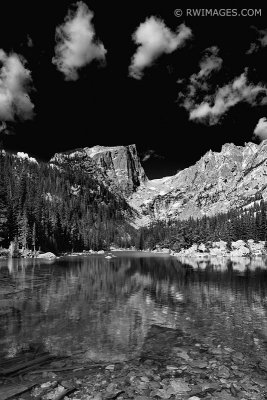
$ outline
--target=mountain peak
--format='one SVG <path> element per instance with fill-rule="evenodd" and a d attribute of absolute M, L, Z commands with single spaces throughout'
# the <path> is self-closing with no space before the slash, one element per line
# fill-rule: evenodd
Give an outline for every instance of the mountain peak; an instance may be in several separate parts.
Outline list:
<path fill-rule="evenodd" d="M 96 145 L 92 147 L 85 147 L 84 150 L 91 158 L 100 153 L 104 153 L 111 152 L 109 153 L 118 152 L 122 152 L 126 149 L 131 149 L 137 153 L 136 145 L 134 144 L 132 144 L 130 145 L 122 146 L 124 145 L 113 146 L 108 146 Z"/>
<path fill-rule="evenodd" d="M 95 146 L 91 148 L 86 148 L 85 150 L 88 156 L 92 158 L 96 162 L 97 166 L 103 170 L 112 181 L 116 182 L 126 196 L 131 195 L 138 187 L 143 185 L 147 180 L 147 178 L 140 161 L 135 144 L 125 146 Z"/>

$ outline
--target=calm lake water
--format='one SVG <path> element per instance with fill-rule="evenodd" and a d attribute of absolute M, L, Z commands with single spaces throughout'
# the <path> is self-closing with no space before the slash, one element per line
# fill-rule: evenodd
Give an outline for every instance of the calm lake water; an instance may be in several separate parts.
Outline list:
<path fill-rule="evenodd" d="M 169 256 L 148 255 L 143 253 L 122 252 L 116 253 L 117 257 L 107 260 L 103 256 L 69 257 L 58 259 L 53 262 L 29 259 L 21 260 L 0 260 L 0 361 L 39 346 L 55 354 L 83 353 L 87 359 L 116 361 L 139 356 L 145 348 L 147 341 L 155 327 L 170 328 L 197 342 L 211 344 L 215 347 L 222 346 L 246 353 L 267 352 L 267 268 L 264 261 L 237 260 L 231 261 L 214 259 L 207 262 L 194 262 L 185 259 L 181 262 Z"/>

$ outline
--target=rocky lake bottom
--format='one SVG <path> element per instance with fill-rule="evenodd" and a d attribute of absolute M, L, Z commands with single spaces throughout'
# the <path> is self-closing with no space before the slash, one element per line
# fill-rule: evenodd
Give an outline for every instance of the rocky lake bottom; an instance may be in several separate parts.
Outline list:
<path fill-rule="evenodd" d="M 35 400 L 148 399 L 265 399 L 267 395 L 267 272 L 265 261 L 250 263 L 246 261 L 210 262 L 180 261 L 170 256 L 123 252 L 108 260 L 102 256 L 68 257 L 51 261 L 39 260 L 0 260 L 0 399 L 5 400 L 13 398 L 24 400 Z"/>

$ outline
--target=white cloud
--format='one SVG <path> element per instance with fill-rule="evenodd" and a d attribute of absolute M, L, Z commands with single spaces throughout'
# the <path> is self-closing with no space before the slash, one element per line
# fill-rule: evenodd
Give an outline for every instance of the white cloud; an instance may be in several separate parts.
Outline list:
<path fill-rule="evenodd" d="M 247 54 L 251 54 L 256 52 L 262 47 L 266 47 L 267 45 L 267 29 L 262 30 L 258 30 L 256 27 L 251 27 L 257 32 L 258 36 L 258 39 L 257 37 L 256 42 L 251 43 L 249 50 L 248 49 Z"/>
<path fill-rule="evenodd" d="M 28 35 L 27 36 L 27 43 L 28 47 L 33 47 L 34 45 L 32 38 Z"/>
<path fill-rule="evenodd" d="M 2 50 L 0 50 L 0 61 L 2 65 L 0 72 L 0 121 L 13 121 L 17 118 L 24 120 L 31 119 L 33 116 L 33 105 L 28 94 L 28 89 L 31 82 L 31 74 L 29 70 L 25 68 L 25 60 L 20 56 L 14 53 L 9 55 Z"/>
<path fill-rule="evenodd" d="M 1 133 L 1 132 L 5 132 L 7 128 L 7 125 L 5 121 L 1 121 L 0 124 L 0 135 Z"/>
<path fill-rule="evenodd" d="M 219 51 L 218 47 L 214 46 L 213 47 L 207 48 L 204 56 L 200 62 L 200 70 L 196 76 L 199 79 L 208 77 L 213 71 L 217 71 L 220 70 L 223 62 L 222 58 L 218 56 Z"/>
<path fill-rule="evenodd" d="M 265 117 L 261 118 L 260 118 L 254 130 L 254 135 L 260 139 L 260 140 L 264 140 L 267 139 L 267 118 Z"/>
<path fill-rule="evenodd" d="M 245 72 L 228 84 L 220 88 L 212 95 L 208 95 L 204 96 L 203 102 L 197 105 L 194 98 L 187 99 L 186 107 L 188 110 L 190 119 L 208 123 L 212 125 L 217 123 L 224 114 L 227 113 L 230 108 L 241 102 L 247 102 L 253 106 L 266 104 L 267 100 L 266 96 L 267 94 L 267 88 L 261 84 L 256 85 L 249 83 Z"/>
<path fill-rule="evenodd" d="M 190 110 L 196 96 L 204 95 L 204 96 L 208 93 L 211 88 L 210 81 L 211 76 L 216 72 L 220 70 L 222 66 L 223 60 L 222 58 L 218 56 L 219 51 L 218 47 L 214 46 L 213 47 L 207 48 L 204 55 L 199 63 L 200 70 L 196 73 L 192 74 L 189 79 L 189 82 L 185 91 L 179 93 L 179 100 L 187 110 Z M 176 82 L 183 85 L 184 80 Z"/>
<path fill-rule="evenodd" d="M 211 90 L 212 89 L 211 85 L 210 80 L 214 73 L 218 72 L 222 68 L 223 60 L 222 58 L 218 56 L 219 50 L 217 46 L 213 46 L 206 49 L 204 55 L 201 59 L 199 63 L 199 71 L 189 77 L 189 82 L 185 90 L 181 90 L 178 96 L 178 100 L 186 110 L 190 111 L 194 106 L 197 98 L 202 97 L 206 97 Z M 179 80 L 176 82 L 180 85 L 185 84 L 185 80 Z M 200 112 L 204 112 L 205 107 L 201 107 Z"/>
<path fill-rule="evenodd" d="M 52 61 L 65 76 L 66 80 L 78 80 L 78 74 L 77 70 L 90 63 L 93 59 L 105 60 L 106 49 L 104 48 L 103 44 L 95 39 L 95 32 L 94 27 L 91 21 L 94 14 L 88 8 L 86 4 L 82 2 L 78 2 L 76 12 L 69 12 L 64 23 L 56 29 L 56 39 L 57 43 L 55 49 L 55 56 Z"/>
<path fill-rule="evenodd" d="M 142 154 L 142 160 L 140 161 L 145 162 L 152 158 L 158 159 L 162 159 L 165 158 L 161 155 L 157 154 L 156 150 L 150 149 L 148 150 Z"/>
<path fill-rule="evenodd" d="M 174 33 L 165 25 L 164 21 L 152 16 L 143 23 L 141 23 L 133 35 L 134 42 L 139 46 L 131 61 L 131 64 L 129 68 L 129 75 L 137 79 L 141 79 L 145 68 L 149 66 L 160 56 L 165 53 L 167 54 L 171 53 L 180 47 L 184 45 L 185 41 L 192 36 L 191 29 L 183 24 L 180 25 L 176 33 Z"/>

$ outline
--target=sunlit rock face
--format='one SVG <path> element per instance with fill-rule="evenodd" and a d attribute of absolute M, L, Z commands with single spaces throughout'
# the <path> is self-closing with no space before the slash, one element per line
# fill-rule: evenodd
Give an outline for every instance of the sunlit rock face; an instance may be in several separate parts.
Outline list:
<path fill-rule="evenodd" d="M 118 185 L 126 196 L 128 196 L 137 190 L 137 188 L 144 185 L 147 180 L 146 176 L 137 153 L 136 145 L 130 145 L 128 146 L 122 146 L 110 147 L 96 146 L 92 148 L 85 148 L 86 153 L 94 160 L 99 168 L 105 172 L 110 179 Z"/>
<path fill-rule="evenodd" d="M 218 213 L 225 212 L 233 208 L 241 207 L 248 208 L 254 204 L 255 196 L 260 196 L 267 201 L 267 139 L 259 145 L 248 143 L 243 147 L 232 144 L 225 144 L 220 152 L 209 151 L 194 165 L 181 171 L 174 176 L 150 181 L 130 197 L 130 204 L 137 209 L 144 217 L 144 222 L 153 219 L 187 219 L 191 217 L 197 218 L 206 215 L 214 215 Z"/>
<path fill-rule="evenodd" d="M 71 152 L 54 154 L 56 155 L 50 160 L 51 164 L 62 165 L 68 163 L 73 166 L 81 166 L 87 172 L 95 176 L 96 178 L 101 179 L 110 184 L 113 189 L 122 193 L 126 198 L 138 189 L 138 187 L 142 186 L 146 183 L 147 178 L 139 159 L 135 145 L 130 145 L 126 146 L 117 146 L 113 147 L 97 146 L 90 148 L 79 149 Z"/>

